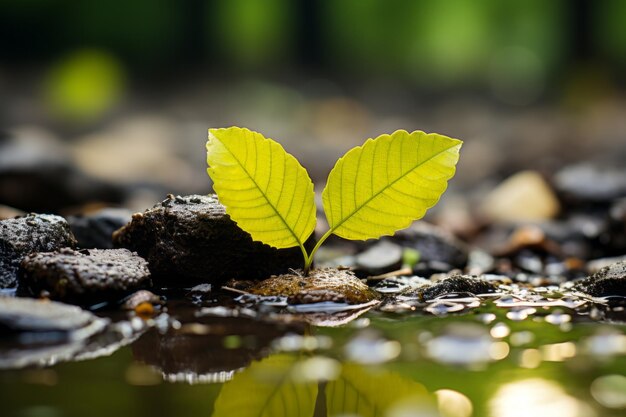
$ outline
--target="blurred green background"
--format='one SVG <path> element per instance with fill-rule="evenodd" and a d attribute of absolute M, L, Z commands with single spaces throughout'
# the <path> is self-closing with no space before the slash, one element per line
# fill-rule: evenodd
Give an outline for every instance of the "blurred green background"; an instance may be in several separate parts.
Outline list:
<path fill-rule="evenodd" d="M 3 0 L 0 4 L 0 126 L 12 136 L 65 143 L 65 152 L 86 174 L 113 184 L 147 184 L 169 192 L 206 192 L 209 184 L 204 172 L 203 144 L 208 127 L 239 125 L 257 130 L 279 141 L 304 162 L 316 181 L 323 181 L 338 155 L 368 138 L 398 129 L 435 131 L 466 140 L 458 184 L 461 188 L 527 168 L 551 171 L 584 158 L 616 163 L 626 155 L 624 124 L 626 71 L 626 2 L 618 0 L 584 1 L 498 0 L 298 0 L 150 0 L 91 2 L 72 0 Z"/>

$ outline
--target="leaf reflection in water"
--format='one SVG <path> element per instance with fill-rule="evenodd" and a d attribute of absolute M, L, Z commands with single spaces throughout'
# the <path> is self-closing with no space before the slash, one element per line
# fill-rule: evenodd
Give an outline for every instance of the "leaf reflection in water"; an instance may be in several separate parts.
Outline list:
<path fill-rule="evenodd" d="M 232 416 L 278 417 L 343 416 L 351 415 L 364 417 L 405 415 L 438 416 L 436 399 L 420 384 L 394 373 L 376 368 L 369 368 L 353 363 L 340 363 L 331 359 L 320 357 L 301 357 L 285 354 L 277 354 L 254 363 L 246 370 L 235 376 L 233 380 L 225 384 L 216 402 L 213 417 Z"/>

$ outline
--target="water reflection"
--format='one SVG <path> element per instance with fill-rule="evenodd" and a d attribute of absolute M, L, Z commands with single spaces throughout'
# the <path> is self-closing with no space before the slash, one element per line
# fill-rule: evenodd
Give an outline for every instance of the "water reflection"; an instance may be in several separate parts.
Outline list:
<path fill-rule="evenodd" d="M 216 402 L 213 417 L 232 416 L 253 416 L 292 417 L 359 416 L 363 417 L 376 416 L 439 416 L 437 404 L 450 411 L 460 401 L 445 391 L 437 402 L 421 384 L 391 372 L 377 368 L 369 368 L 353 363 L 340 363 L 331 359 L 317 356 L 311 357 L 282 354 L 277 354 L 251 364 L 249 368 L 235 376 L 232 381 L 225 384 Z"/>
<path fill-rule="evenodd" d="M 555 416 L 595 416 L 590 407 L 597 408 L 597 417 L 622 415 L 626 342 L 623 325 L 608 323 L 590 326 L 584 316 L 561 307 L 536 308 L 537 312 L 531 314 L 526 307 L 499 309 L 489 299 L 478 308 L 465 310 L 468 314 L 439 317 L 416 312 L 397 320 L 395 314 L 373 311 L 339 328 L 315 327 L 301 321 L 269 320 L 274 311 L 263 312 L 265 317 L 251 316 L 246 308 L 219 308 L 191 309 L 169 302 L 167 313 L 150 320 L 129 319 L 125 312 L 120 338 L 131 340 L 141 323 L 151 328 L 141 338 L 111 358 L 80 364 L 57 366 L 40 373 L 24 370 L 0 374 L 0 390 L 15 392 L 20 396 L 8 400 L 7 407 L 21 412 L 34 404 L 64 406 L 70 397 L 66 393 L 81 389 L 90 390 L 90 403 L 95 398 L 110 398 L 109 393 L 129 392 L 125 410 L 138 409 L 137 416 L 153 416 L 163 403 L 179 416 L 207 415 L 266 416 L 380 416 L 387 417 L 420 416 L 465 417 L 534 415 L 526 403 L 543 404 L 549 410 L 563 407 Z M 506 314 L 521 311 L 530 313 L 525 321 L 512 319 Z M 90 380 L 110 381 L 107 389 L 100 389 L 97 384 L 85 384 L 87 374 Z M 534 377 L 496 388 L 499 381 L 509 381 L 511 377 Z M 82 411 L 73 415 L 110 415 L 75 406 Z M 82 348 L 72 359 L 90 356 L 93 352 Z M 573 327 L 568 333 L 561 330 L 563 322 Z M 180 381 L 205 385 L 167 384 Z M 118 349 L 113 345 L 100 344 L 102 348 Z M 547 398 L 534 391 L 550 393 Z M 555 382 L 539 379 L 546 376 Z M 7 416 L 22 415 L 8 412 Z"/>
<path fill-rule="evenodd" d="M 486 363 L 494 360 L 494 352 L 497 358 L 502 358 L 502 346 L 498 346 L 494 349 L 495 344 L 490 334 L 484 327 L 473 324 L 455 324 L 447 327 L 442 334 L 430 340 L 426 343 L 426 352 L 429 358 L 441 363 L 473 367 L 481 367 Z M 508 354 L 508 344 L 506 353 Z"/>
<path fill-rule="evenodd" d="M 154 325 L 153 322 L 146 322 L 138 318 L 137 320 L 122 321 L 106 325 L 106 323 L 97 329 L 97 333 L 86 338 L 66 337 L 66 335 L 47 332 L 29 332 L 21 333 L 16 337 L 4 337 L 0 339 L 0 369 L 18 369 L 35 366 L 40 367 L 45 367 L 68 361 L 83 361 L 111 355 L 122 347 L 132 343 L 148 328 Z"/>
<path fill-rule="evenodd" d="M 442 417 L 471 417 L 473 410 L 473 405 L 469 398 L 463 394 L 457 391 L 446 389 L 440 389 L 435 392 L 437 399 L 438 407 Z"/>
<path fill-rule="evenodd" d="M 626 376 L 622 375 L 613 374 L 600 377 L 596 379 L 592 382 L 590 390 L 593 397 L 596 401 L 605 407 L 616 409 L 626 409 Z"/>
<path fill-rule="evenodd" d="M 252 360 L 261 358 L 269 353 L 272 342 L 287 334 L 298 334 L 304 331 L 304 326 L 293 324 L 288 326 L 272 324 L 244 317 L 222 317 L 205 316 L 194 318 L 192 322 L 186 322 L 178 328 L 171 327 L 164 330 L 152 329 L 132 345 L 133 356 L 139 361 L 152 366 L 161 372 L 164 379 L 170 382 L 205 383 L 224 382 L 233 378 L 235 373 L 247 367 Z"/>

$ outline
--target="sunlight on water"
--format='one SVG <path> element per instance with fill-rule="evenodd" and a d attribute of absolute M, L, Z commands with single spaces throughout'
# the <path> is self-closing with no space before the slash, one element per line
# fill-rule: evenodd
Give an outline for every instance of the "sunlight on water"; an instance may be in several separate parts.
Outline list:
<path fill-rule="evenodd" d="M 579 400 L 569 395 L 555 382 L 537 378 L 533 378 L 506 384 L 499 388 L 489 403 L 490 414 L 494 417 L 582 417 L 596 417 L 595 412 L 590 407 Z"/>
<path fill-rule="evenodd" d="M 591 388 L 591 393 L 595 400 L 607 408 L 622 409 L 626 409 L 626 376 L 614 374 L 600 377 L 593 381 Z"/>
<path fill-rule="evenodd" d="M 436 390 L 435 394 L 437 398 L 438 407 L 442 417 L 469 417 L 472 415 L 473 409 L 472 403 L 469 398 L 457 391 L 446 389 Z"/>

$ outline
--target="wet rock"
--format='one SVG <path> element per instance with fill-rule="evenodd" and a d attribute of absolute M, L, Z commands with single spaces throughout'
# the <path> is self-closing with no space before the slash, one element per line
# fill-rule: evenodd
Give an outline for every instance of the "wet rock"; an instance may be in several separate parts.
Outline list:
<path fill-rule="evenodd" d="M 112 233 L 130 222 L 132 214 L 129 210 L 118 208 L 105 208 L 95 212 L 81 215 L 68 216 L 67 220 L 80 248 L 88 248 L 113 249 Z"/>
<path fill-rule="evenodd" d="M 371 275 L 376 275 L 396 270 L 401 267 L 402 263 L 403 249 L 402 247 L 391 242 L 383 240 L 375 244 L 356 256 L 356 266 L 360 269 Z"/>
<path fill-rule="evenodd" d="M 486 280 L 474 276 L 462 275 L 458 275 L 438 281 L 423 290 L 422 296 L 425 301 L 431 300 L 446 294 L 455 293 L 470 293 L 475 295 L 494 292 L 496 288 L 494 284 Z"/>
<path fill-rule="evenodd" d="M 65 247 L 74 247 L 76 242 L 65 219 L 54 215 L 40 215 L 30 214 L 26 216 L 0 221 L 0 288 L 15 287 L 18 269 L 20 263 L 25 256 L 33 252 L 52 251 Z"/>
<path fill-rule="evenodd" d="M 13 332 L 71 332 L 92 327 L 89 333 L 93 334 L 97 330 L 102 330 L 104 321 L 87 311 L 83 310 L 78 307 L 45 300 L 37 300 L 26 298 L 0 297 L 0 333 Z"/>
<path fill-rule="evenodd" d="M 25 211 L 42 212 L 57 212 L 65 207 L 79 205 L 91 201 L 105 201 L 117 204 L 124 199 L 125 193 L 120 187 L 92 178 L 77 168 L 61 142 L 50 137 L 44 132 L 24 132 L 0 141 L 0 199 L 3 203 Z"/>
<path fill-rule="evenodd" d="M 93 319 L 84 325 L 70 330 L 58 329 L 51 327 L 47 330 L 25 330 L 5 335 L 0 344 L 0 369 L 22 369 L 26 367 L 48 367 L 62 362 L 90 360 L 105 356 L 109 356 L 120 348 L 134 342 L 148 327 L 144 320 L 136 318 L 131 322 L 127 321 L 116 322 L 111 324 L 107 319 L 98 318 L 87 312 L 74 307 L 58 303 L 25 299 L 18 299 L 33 303 L 63 306 L 64 310 L 51 309 L 47 312 L 60 315 L 59 320 L 65 320 L 78 312 Z"/>
<path fill-rule="evenodd" d="M 125 247 L 137 252 L 147 260 L 151 271 L 156 280 L 166 286 L 173 287 L 191 286 L 206 282 L 217 283 L 233 278 L 250 279 L 262 279 L 274 274 L 285 272 L 290 268 L 301 266 L 303 262 L 302 254 L 299 248 L 291 248 L 278 250 L 251 239 L 250 235 L 242 230 L 232 221 L 214 195 L 206 196 L 194 195 L 183 197 L 170 195 L 166 200 L 143 213 L 134 214 L 131 223 L 114 233 L 113 239 L 116 246 Z M 312 237 L 307 243 L 309 247 L 314 242 Z"/>
<path fill-rule="evenodd" d="M 191 288 L 187 294 L 188 297 L 191 297 L 204 296 L 212 293 L 212 284 L 208 284 L 204 283 L 206 284 L 200 284 L 195 286 Z"/>
<path fill-rule="evenodd" d="M 588 262 L 587 265 L 587 269 L 589 273 L 594 274 L 598 272 L 602 269 L 613 264 L 621 262 L 626 262 L 626 255 L 622 256 L 596 259 Z"/>
<path fill-rule="evenodd" d="M 601 269 L 596 273 L 577 282 L 574 286 L 575 289 L 595 297 L 618 296 L 626 297 L 626 261 L 622 261 L 605 267 Z"/>
<path fill-rule="evenodd" d="M 555 175 L 554 180 L 556 189 L 567 199 L 579 202 L 604 202 L 619 198 L 626 196 L 626 170 L 622 168 L 614 168 L 585 163 L 564 168 Z"/>
<path fill-rule="evenodd" d="M 44 294 L 50 298 L 83 305 L 112 299 L 118 299 L 130 292 L 150 284 L 150 275 L 146 261 L 137 255 L 125 249 L 94 249 L 77 251 L 68 248 L 53 252 L 45 252 L 28 255 L 22 262 L 20 273 L 20 289 L 35 295 Z"/>
<path fill-rule="evenodd" d="M 559 202 L 554 192 L 539 173 L 532 171 L 522 171 L 508 178 L 487 195 L 480 208 L 481 213 L 494 222 L 507 222 L 548 220 L 556 216 L 560 210 Z"/>
<path fill-rule="evenodd" d="M 258 283 L 246 291 L 253 294 L 264 296 L 282 296 L 287 297 L 290 304 L 309 304 L 329 301 L 352 304 L 363 304 L 376 299 L 376 293 L 349 271 L 330 268 L 312 270 L 307 277 L 294 274 L 286 274 L 272 277 Z"/>
<path fill-rule="evenodd" d="M 121 303 L 122 309 L 129 310 L 134 310 L 136 311 L 141 308 L 142 305 L 154 305 L 159 306 L 164 304 L 163 298 L 147 290 L 140 290 L 125 298 Z"/>
<path fill-rule="evenodd" d="M 415 222 L 408 228 L 397 232 L 391 239 L 391 241 L 400 245 L 406 247 L 416 250 L 420 253 L 420 261 L 418 265 L 425 263 L 433 262 L 441 264 L 445 264 L 448 271 L 453 268 L 462 268 L 466 265 L 468 257 L 468 248 L 465 244 L 446 231 L 436 226 L 423 222 Z"/>

